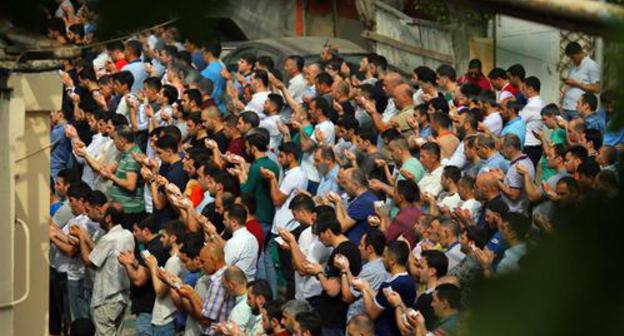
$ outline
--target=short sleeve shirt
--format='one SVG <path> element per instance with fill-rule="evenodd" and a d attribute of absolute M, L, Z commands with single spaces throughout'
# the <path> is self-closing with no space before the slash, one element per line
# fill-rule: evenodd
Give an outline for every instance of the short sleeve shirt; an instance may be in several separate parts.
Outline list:
<path fill-rule="evenodd" d="M 587 84 L 592 84 L 600 82 L 600 68 L 598 64 L 587 55 L 581 62 L 579 66 L 572 65 L 569 71 L 569 78 L 573 79 L 579 82 Z M 586 92 L 581 89 L 576 87 L 572 87 L 567 90 L 563 98 L 563 109 L 570 110 L 575 110 L 578 99 Z"/>
<path fill-rule="evenodd" d="M 138 175 L 136 189 L 132 192 L 128 191 L 120 186 L 112 185 L 109 190 L 109 194 L 113 201 L 119 203 L 122 207 L 125 213 L 139 213 L 144 211 L 145 207 L 142 183 L 140 181 L 140 166 L 132 156 L 133 151 L 140 154 L 142 152 L 137 145 L 134 146 L 122 154 L 115 173 L 116 177 L 120 179 L 126 179 L 128 173 L 134 173 Z"/>
<path fill-rule="evenodd" d="M 346 234 L 350 241 L 357 245 L 368 228 L 368 216 L 374 214 L 374 202 L 377 201 L 377 197 L 371 192 L 368 191 L 356 197 L 349 205 L 347 212 L 349 217 L 356 221 L 354 225 Z"/>
<path fill-rule="evenodd" d="M 374 300 L 376 305 L 384 311 L 381 314 L 375 322 L 375 335 L 386 335 L 390 336 L 395 335 L 400 335 L 400 331 L 396 323 L 394 310 L 388 301 L 382 289 L 389 288 L 398 293 L 406 306 L 412 306 L 416 298 L 416 286 L 414 280 L 406 273 L 401 273 L 395 275 L 381 284 Z"/>
<path fill-rule="evenodd" d="M 519 189 L 522 192 L 517 200 L 513 200 L 504 194 L 503 193 L 503 198 L 509 207 L 509 211 L 513 212 L 526 213 L 528 209 L 529 202 L 524 187 L 524 177 L 518 173 L 517 169 L 518 165 L 524 166 L 533 181 L 535 174 L 535 169 L 533 164 L 529 157 L 524 154 L 517 159 L 513 161 L 504 178 L 504 183 L 511 188 Z"/>

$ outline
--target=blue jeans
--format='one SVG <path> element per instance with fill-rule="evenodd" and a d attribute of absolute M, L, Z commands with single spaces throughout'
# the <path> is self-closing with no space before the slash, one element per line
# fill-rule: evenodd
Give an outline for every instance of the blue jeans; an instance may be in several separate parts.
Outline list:
<path fill-rule="evenodd" d="M 153 328 L 151 322 L 152 318 L 152 314 L 144 313 L 140 313 L 136 318 L 135 325 L 136 323 L 136 335 L 139 336 L 153 336 Z"/>
<path fill-rule="evenodd" d="M 81 318 L 90 319 L 89 309 L 90 303 L 90 298 L 84 286 L 84 279 L 79 280 L 68 280 L 67 285 L 69 304 L 71 315 L 71 321 Z"/>
<path fill-rule="evenodd" d="M 153 330 L 153 336 L 175 336 L 175 331 L 176 333 L 175 326 L 175 322 L 173 321 L 169 323 L 161 326 L 153 325 L 152 324 Z"/>
<path fill-rule="evenodd" d="M 562 109 L 562 117 L 567 121 L 569 121 L 577 117 L 578 117 L 578 112 L 575 110 Z"/>
<path fill-rule="evenodd" d="M 275 241 L 275 237 L 270 232 L 270 225 L 269 228 L 265 234 L 266 239 L 265 239 L 263 251 L 262 251 L 258 260 L 257 270 L 256 275 L 256 279 L 263 279 L 267 281 L 271 287 L 273 294 L 273 298 L 277 297 L 277 277 L 276 273 L 275 264 L 273 260 L 271 251 L 275 248 L 276 244 Z M 268 226 L 262 225 L 263 230 Z"/>

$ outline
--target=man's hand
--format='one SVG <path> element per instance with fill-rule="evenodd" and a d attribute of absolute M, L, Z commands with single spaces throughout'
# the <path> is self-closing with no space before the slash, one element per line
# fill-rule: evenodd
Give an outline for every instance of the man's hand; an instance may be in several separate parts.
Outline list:
<path fill-rule="evenodd" d="M 343 154 L 348 161 L 352 162 L 356 160 L 356 158 L 355 153 L 347 149 L 346 148 L 343 152 Z"/>
<path fill-rule="evenodd" d="M 379 216 L 377 215 L 369 215 L 367 218 L 368 223 L 370 226 L 377 227 L 381 225 L 381 220 Z"/>
<path fill-rule="evenodd" d="M 221 69 L 220 73 L 221 77 L 227 81 L 231 80 L 231 74 L 227 69 L 226 67 L 225 67 Z"/>
<path fill-rule="evenodd" d="M 400 174 L 407 180 L 415 180 L 416 178 L 417 177 L 408 170 L 404 168 L 403 168 L 399 170 Z"/>
<path fill-rule="evenodd" d="M 389 304 L 393 307 L 396 307 L 402 304 L 402 300 L 400 295 L 396 292 L 387 287 L 382 290 L 387 299 Z"/>
<path fill-rule="evenodd" d="M 131 251 L 124 251 L 119 253 L 118 258 L 119 263 L 123 265 L 131 265 L 135 264 L 136 261 L 134 253 Z"/>
<path fill-rule="evenodd" d="M 113 173 L 109 167 L 102 167 L 99 171 L 100 176 L 101 176 L 105 179 L 110 180 L 114 174 Z"/>
<path fill-rule="evenodd" d="M 574 87 L 578 87 L 579 86 L 579 82 L 571 78 L 567 78 L 562 81 L 567 85 Z"/>
<path fill-rule="evenodd" d="M 266 179 L 271 180 L 275 179 L 275 175 L 273 171 L 270 170 L 263 167 L 261 167 L 260 172 L 262 177 Z"/>
<path fill-rule="evenodd" d="M 304 265 L 304 269 L 307 274 L 311 275 L 315 275 L 322 272 L 322 267 L 321 265 L 317 263 L 308 262 Z"/>
<path fill-rule="evenodd" d="M 214 150 L 212 149 L 218 148 L 218 145 L 215 140 L 206 138 L 204 142 L 206 148 L 209 149 Z"/>
<path fill-rule="evenodd" d="M 516 170 L 518 174 L 523 176 L 527 174 L 528 172 L 527 168 L 522 164 L 520 163 L 519 162 L 516 166 Z"/>
<path fill-rule="evenodd" d="M 348 271 L 350 266 L 349 260 L 343 255 L 339 254 L 337 254 L 334 259 L 334 266 L 340 270 L 343 271 Z"/>
<path fill-rule="evenodd" d="M 150 256 L 144 257 L 144 260 L 149 269 L 152 270 L 158 267 L 158 262 L 156 258 L 152 255 L 148 255 Z"/>
<path fill-rule="evenodd" d="M 283 239 L 286 244 L 291 245 L 295 244 L 296 242 L 295 236 L 292 233 L 285 229 L 281 228 L 279 228 L 278 231 L 278 235 Z"/>
<path fill-rule="evenodd" d="M 492 265 L 495 256 L 493 252 L 488 249 L 481 249 L 477 247 L 475 247 L 474 252 L 475 257 L 476 256 L 477 260 L 481 266 L 485 269 L 490 269 Z"/>
<path fill-rule="evenodd" d="M 370 289 L 370 285 L 368 281 L 362 279 L 356 278 L 355 277 L 352 281 L 352 284 L 355 290 L 362 292 L 366 291 L 366 290 Z"/>
<path fill-rule="evenodd" d="M 370 188 L 376 191 L 380 191 L 384 190 L 385 186 L 385 184 L 379 180 L 374 178 L 372 180 L 371 178 L 368 182 Z"/>

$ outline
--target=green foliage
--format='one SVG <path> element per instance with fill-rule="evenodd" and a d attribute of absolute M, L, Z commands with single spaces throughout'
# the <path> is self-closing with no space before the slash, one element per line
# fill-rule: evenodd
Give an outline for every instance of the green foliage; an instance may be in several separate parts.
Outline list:
<path fill-rule="evenodd" d="M 463 22 L 463 23 L 480 25 L 485 23 L 491 16 L 491 14 L 483 11 L 476 11 L 473 7 L 463 6 L 451 5 L 446 1 L 414 0 L 414 9 L 425 18 L 440 23 L 450 23 L 452 19 Z"/>

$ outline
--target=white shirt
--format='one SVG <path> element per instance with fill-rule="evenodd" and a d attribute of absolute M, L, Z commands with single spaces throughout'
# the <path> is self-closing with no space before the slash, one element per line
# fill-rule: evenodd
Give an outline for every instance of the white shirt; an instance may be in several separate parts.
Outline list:
<path fill-rule="evenodd" d="M 461 250 L 461 243 L 457 242 L 449 248 L 448 248 L 445 253 L 448 259 L 448 269 L 449 271 L 456 267 L 466 256 L 465 255 Z"/>
<path fill-rule="evenodd" d="M 467 163 L 467 159 L 464 152 L 464 141 L 462 141 L 457 147 L 455 151 L 451 157 L 447 160 L 445 160 L 444 165 L 445 166 L 455 166 L 459 168 L 459 169 L 463 169 Z"/>
<path fill-rule="evenodd" d="M 311 137 L 312 141 L 318 143 L 316 138 L 316 134 L 317 130 L 321 131 L 323 135 L 324 144 L 328 146 L 333 146 L 335 143 L 335 127 L 333 123 L 328 119 L 316 125 L 314 129 L 314 132 Z"/>
<path fill-rule="evenodd" d="M 299 235 L 298 244 L 302 254 L 306 257 L 306 261 L 314 263 L 319 263 L 324 268 L 330 256 L 332 249 L 323 245 L 316 235 L 312 234 L 312 227 L 308 227 Z M 302 277 L 298 272 L 295 272 L 295 298 L 298 300 L 304 300 L 321 294 L 322 288 L 318 279 L 314 276 L 307 275 Z"/>
<path fill-rule="evenodd" d="M 288 227 L 290 222 L 294 222 L 292 212 L 289 208 L 290 203 L 297 193 L 297 189 L 306 190 L 308 185 L 308 179 L 303 169 L 299 166 L 298 166 L 285 172 L 284 176 L 279 187 L 281 193 L 288 195 L 286 201 L 280 206 L 276 210 L 273 221 L 272 232 L 273 234 L 277 234 L 279 228 L 285 228 L 290 231 L 297 226 Z"/>
<path fill-rule="evenodd" d="M 262 117 L 259 119 L 263 119 L 265 115 L 264 114 L 264 104 L 267 99 L 268 99 L 268 95 L 272 92 L 268 91 L 264 91 L 262 92 L 258 92 L 254 94 L 253 94 L 251 99 L 245 107 L 245 111 L 253 111 L 257 113 L 257 114 Z"/>
<path fill-rule="evenodd" d="M 526 133 L 524 146 L 537 146 L 541 145 L 541 141 L 533 135 L 533 131 L 541 131 L 543 127 L 543 123 L 541 115 L 541 111 L 544 105 L 543 101 L 539 96 L 535 96 L 528 99 L 528 101 L 524 108 L 519 112 L 520 117 L 526 126 Z"/>
<path fill-rule="evenodd" d="M 90 144 L 86 147 L 86 153 L 92 157 L 97 157 L 102 148 L 107 142 L 110 139 L 99 133 L 97 133 L 92 136 L 92 140 Z M 96 177 L 98 176 L 88 164 L 87 165 L 84 158 L 77 155 L 73 152 L 77 162 L 83 166 L 82 180 L 89 185 L 90 188 L 94 189 L 95 181 Z"/>
<path fill-rule="evenodd" d="M 581 62 L 579 66 L 572 65 L 569 71 L 569 78 L 585 84 L 594 84 L 600 82 L 600 68 L 598 64 L 587 55 Z M 586 92 L 581 89 L 576 87 L 572 87 L 566 91 L 563 98 L 563 109 L 570 110 L 576 110 L 576 105 L 579 98 Z"/>
<path fill-rule="evenodd" d="M 392 117 L 396 115 L 398 111 L 395 105 L 394 100 L 393 98 L 389 98 L 387 102 L 387 106 L 382 114 L 382 120 L 384 123 L 388 123 Z"/>
<path fill-rule="evenodd" d="M 77 281 L 84 278 L 85 270 L 84 264 L 79 255 L 71 257 L 66 255 L 57 249 L 55 261 L 57 270 L 62 273 L 67 273 L 68 280 Z M 69 237 L 69 230 L 71 226 L 78 226 L 88 230 L 86 231 L 93 231 L 88 227 L 96 225 L 99 229 L 98 223 L 92 223 L 88 216 L 85 214 L 81 214 L 69 220 L 67 224 L 62 229 L 63 233 Z"/>
<path fill-rule="evenodd" d="M 118 114 L 125 116 L 129 123 L 131 123 L 130 114 L 130 108 L 126 102 L 126 98 L 132 94 L 128 94 L 123 96 L 122 96 L 117 107 L 116 112 Z"/>
<path fill-rule="evenodd" d="M 499 112 L 495 112 L 486 116 L 483 121 L 484 125 L 493 133 L 498 136 L 500 136 L 500 134 L 503 128 L 503 120 Z"/>
<path fill-rule="evenodd" d="M 236 265 L 244 272 L 249 282 L 255 280 L 257 258 L 259 249 L 257 240 L 244 226 L 233 232 L 232 236 L 226 243 L 224 247 L 225 261 L 227 265 Z"/>
<path fill-rule="evenodd" d="M 458 193 L 454 193 L 456 194 L 449 195 L 445 197 L 437 203 L 438 207 L 445 207 L 452 211 L 454 210 L 462 204 L 462 201 Z"/>
<path fill-rule="evenodd" d="M 313 133 L 310 138 L 316 143 L 319 143 L 316 139 L 316 130 L 320 129 L 324 136 L 324 141 L 325 145 L 333 146 L 335 142 L 335 128 L 333 123 L 329 120 L 325 120 L 315 126 Z M 317 169 L 314 165 L 314 161 L 313 157 L 314 151 L 311 151 L 303 154 L 302 161 L 301 165 L 305 172 L 307 176 L 309 181 L 316 182 L 320 182 L 320 176 Z"/>
<path fill-rule="evenodd" d="M 477 223 L 480 216 L 480 212 L 482 206 L 480 202 L 473 198 L 466 200 L 460 207 L 460 209 L 467 209 L 470 213 L 472 220 L 476 223 Z"/>
<path fill-rule="evenodd" d="M 424 176 L 418 183 L 419 188 L 422 193 L 427 193 L 431 194 L 436 197 L 442 190 L 441 180 L 441 176 L 443 172 L 443 166 L 440 166 L 434 170 L 435 171 L 431 172 L 426 171 Z"/>
<path fill-rule="evenodd" d="M 303 75 L 304 74 L 300 73 L 290 79 L 288 83 L 288 87 L 287 89 L 289 93 L 295 101 L 299 102 L 303 102 L 303 97 L 305 93 L 307 88 L 305 80 Z"/>
<path fill-rule="evenodd" d="M 278 125 L 281 121 L 281 118 L 279 114 L 275 114 L 277 115 L 268 116 L 261 120 L 258 126 L 264 128 L 269 131 L 270 139 L 269 148 L 273 150 L 277 150 L 282 140 L 282 136 L 278 129 Z"/>
<path fill-rule="evenodd" d="M 161 298 L 157 296 L 153 307 L 152 318 L 151 322 L 155 325 L 160 326 L 166 325 L 174 320 L 177 309 L 170 296 L 167 295 Z M 183 263 L 177 255 L 172 255 L 167 261 L 164 267 L 166 271 L 182 279 L 185 268 Z"/>

